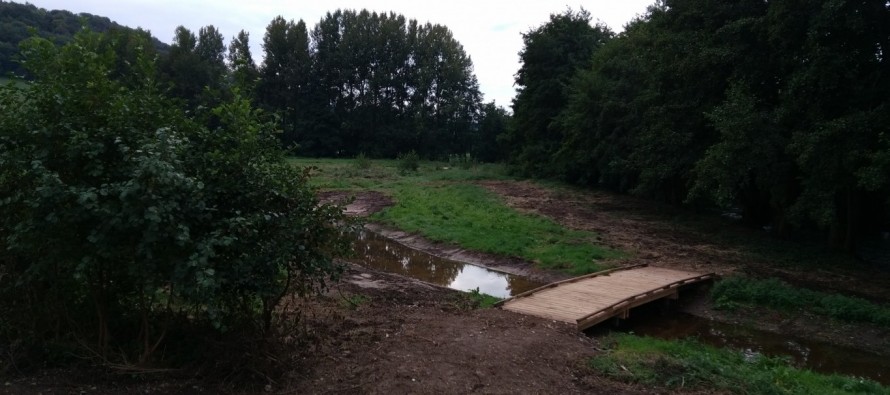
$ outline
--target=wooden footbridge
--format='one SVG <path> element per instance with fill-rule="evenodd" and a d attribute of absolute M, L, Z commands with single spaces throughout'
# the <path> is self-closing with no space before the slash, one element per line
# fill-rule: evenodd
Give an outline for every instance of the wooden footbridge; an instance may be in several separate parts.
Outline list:
<path fill-rule="evenodd" d="M 613 317 L 627 318 L 630 309 L 662 298 L 677 298 L 679 287 L 713 279 L 716 275 L 712 273 L 705 274 L 641 265 L 624 268 L 614 269 L 574 278 L 549 284 L 502 301 L 498 305 L 504 309 L 524 314 L 575 324 L 580 331 Z"/>

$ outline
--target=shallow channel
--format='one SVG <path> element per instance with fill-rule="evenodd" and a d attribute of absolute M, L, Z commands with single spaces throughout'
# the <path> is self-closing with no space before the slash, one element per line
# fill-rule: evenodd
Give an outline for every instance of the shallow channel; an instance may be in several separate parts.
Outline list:
<path fill-rule="evenodd" d="M 364 231 L 359 233 L 354 242 L 356 254 L 355 263 L 390 273 L 394 273 L 462 291 L 474 290 L 500 298 L 505 298 L 545 285 L 531 280 L 524 277 L 491 270 L 478 266 L 441 258 L 406 246 L 369 231 Z"/>
<path fill-rule="evenodd" d="M 787 357 L 793 365 L 824 373 L 835 373 L 872 379 L 886 385 L 890 385 L 890 372 L 886 358 L 859 350 L 728 324 L 718 322 L 676 311 L 676 307 L 665 308 L 663 303 L 658 302 L 632 309 L 630 318 L 619 322 L 607 321 L 588 330 L 588 334 L 597 335 L 616 330 L 665 339 L 693 338 L 703 343 L 719 347 L 740 350 L 749 355 L 761 355 Z M 437 257 L 422 251 L 410 248 L 372 232 L 363 230 L 354 241 L 356 252 L 355 263 L 386 272 L 394 273 L 462 291 L 468 291 L 478 288 L 480 292 L 501 298 L 505 298 L 545 285 L 520 276 L 490 270 L 482 267 Z"/>

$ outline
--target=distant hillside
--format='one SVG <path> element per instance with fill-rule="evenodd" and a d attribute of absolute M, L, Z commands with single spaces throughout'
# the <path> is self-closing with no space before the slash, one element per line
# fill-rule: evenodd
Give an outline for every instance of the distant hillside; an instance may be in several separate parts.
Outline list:
<path fill-rule="evenodd" d="M 19 51 L 18 46 L 21 41 L 31 36 L 32 29 L 39 35 L 60 44 L 67 43 L 84 24 L 94 31 L 103 32 L 113 29 L 131 29 L 120 25 L 106 17 L 98 16 L 86 13 L 75 14 L 65 10 L 56 10 L 48 11 L 30 4 L 22 4 L 0 0 L 0 76 L 7 76 L 10 72 L 19 75 L 24 74 L 15 60 Z M 154 43 L 159 52 L 166 52 L 169 46 L 153 37 Z"/>

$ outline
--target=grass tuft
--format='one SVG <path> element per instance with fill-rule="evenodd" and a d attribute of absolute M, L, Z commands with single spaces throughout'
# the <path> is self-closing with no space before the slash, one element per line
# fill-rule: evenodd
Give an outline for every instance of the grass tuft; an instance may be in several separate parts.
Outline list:
<path fill-rule="evenodd" d="M 398 155 L 398 167 L 401 175 L 403 175 L 409 172 L 415 172 L 418 170 L 420 161 L 419 156 L 413 149 L 407 153 Z"/>
<path fill-rule="evenodd" d="M 353 163 L 356 169 L 365 170 L 370 168 L 372 163 L 370 159 L 363 153 L 359 153 L 356 157 Z"/>
<path fill-rule="evenodd" d="M 468 292 L 464 293 L 466 299 L 471 308 L 480 309 L 492 308 L 495 304 L 499 302 L 503 299 L 487 294 L 480 292 L 480 290 L 477 286 L 477 288 Z"/>

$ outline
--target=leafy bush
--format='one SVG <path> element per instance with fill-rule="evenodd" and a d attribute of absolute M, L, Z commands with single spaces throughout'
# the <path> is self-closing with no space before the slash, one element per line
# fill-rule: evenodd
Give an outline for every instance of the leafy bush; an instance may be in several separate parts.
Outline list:
<path fill-rule="evenodd" d="M 408 172 L 413 172 L 417 171 L 419 167 L 419 163 L 420 159 L 418 154 L 413 150 L 412 150 L 407 153 L 398 155 L 398 168 L 400 173 L 404 174 Z"/>
<path fill-rule="evenodd" d="M 23 44 L 23 63 L 36 78 L 31 87 L 0 86 L 0 262 L 1 336 L 21 344 L 45 345 L 60 341 L 90 345 L 96 353 L 108 358 L 111 350 L 131 361 L 147 362 L 165 342 L 167 334 L 187 326 L 260 334 L 269 333 L 279 301 L 287 294 L 307 295 L 324 287 L 327 279 L 336 276 L 340 269 L 331 258 L 349 248 L 342 235 L 344 220 L 340 208 L 320 205 L 307 184 L 308 172 L 288 165 L 272 134 L 273 126 L 262 121 L 247 101 L 238 99 L 213 110 L 220 126 L 211 131 L 190 119 L 162 95 L 154 78 L 155 65 L 146 56 L 127 66 L 127 83 L 111 79 L 109 70 L 121 66 L 115 53 L 95 33 L 83 32 L 61 49 L 44 39 L 34 38 Z"/>
<path fill-rule="evenodd" d="M 712 297 L 717 308 L 731 309 L 747 304 L 762 306 L 783 310 L 803 310 L 841 320 L 850 321 L 867 322 L 890 327 L 890 309 L 860 298 L 830 294 L 794 287 L 777 279 L 758 280 L 742 277 L 729 277 L 716 283 L 712 291 Z"/>

